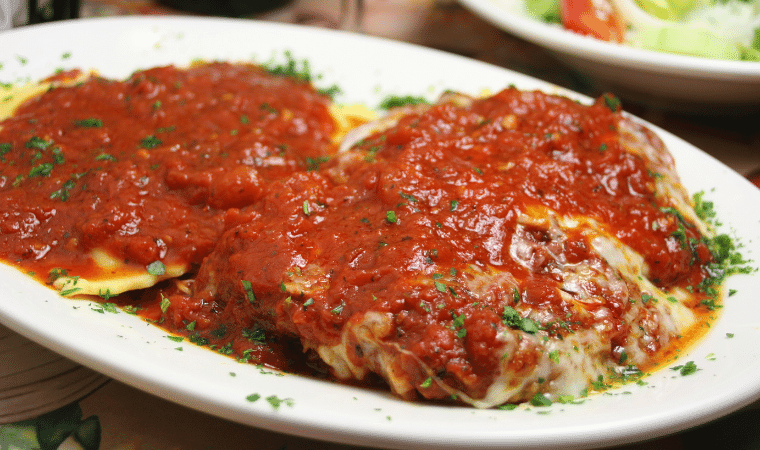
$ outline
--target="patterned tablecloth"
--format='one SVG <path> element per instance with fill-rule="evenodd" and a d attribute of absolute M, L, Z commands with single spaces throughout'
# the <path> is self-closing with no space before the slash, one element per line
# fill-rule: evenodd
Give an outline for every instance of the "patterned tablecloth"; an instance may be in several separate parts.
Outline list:
<path fill-rule="evenodd" d="M 56 449 L 115 450 L 180 450 L 213 449 L 301 450 L 305 449 L 336 450 L 360 449 L 360 447 L 321 442 L 244 426 L 195 411 L 140 391 L 111 379 L 90 394 L 55 410 L 30 419 L 0 426 L 0 450 Z M 601 94 L 600 88 L 587 78 L 564 67 L 547 52 L 536 46 L 498 30 L 475 16 L 451 0 L 364 0 L 361 24 L 344 22 L 344 26 L 366 33 L 415 43 L 467 56 L 511 69 L 593 96 Z M 760 112 L 728 116 L 709 116 L 679 113 L 637 103 L 635 99 L 624 99 L 625 109 L 667 130 L 711 154 L 745 176 L 752 177 L 760 168 Z M 760 408 L 754 405 L 715 422 L 671 436 L 616 448 L 629 450 L 638 449 L 667 450 L 700 448 L 760 449 Z M 342 19 L 336 12 L 343 0 L 299 0 L 270 11 L 251 13 L 247 17 L 263 20 L 306 23 L 317 26 L 336 26 Z M 80 5 L 80 17 L 147 14 L 194 14 L 167 5 L 180 5 L 182 0 L 159 3 L 149 0 L 83 0 Z M 0 382 L 4 362 L 0 358 Z"/>

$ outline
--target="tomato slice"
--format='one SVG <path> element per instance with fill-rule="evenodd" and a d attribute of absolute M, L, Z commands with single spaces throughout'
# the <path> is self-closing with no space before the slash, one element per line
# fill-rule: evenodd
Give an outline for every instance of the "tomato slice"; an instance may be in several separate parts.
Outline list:
<path fill-rule="evenodd" d="M 622 42 L 625 29 L 624 22 L 612 3 L 608 0 L 561 0 L 561 7 L 562 21 L 565 28 L 580 34 L 591 36 L 601 40 L 617 42 Z"/>

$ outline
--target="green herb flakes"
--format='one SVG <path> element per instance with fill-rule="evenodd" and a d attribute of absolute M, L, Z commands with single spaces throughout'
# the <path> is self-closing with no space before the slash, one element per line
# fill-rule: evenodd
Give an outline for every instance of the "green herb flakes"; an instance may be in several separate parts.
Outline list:
<path fill-rule="evenodd" d="M 613 112 L 618 112 L 621 108 L 621 101 L 615 96 L 606 92 L 602 97 L 606 106 Z"/>
<path fill-rule="evenodd" d="M 241 283 L 245 292 L 247 298 L 250 304 L 254 305 L 256 302 L 256 298 L 252 288 L 252 283 L 249 281 L 245 280 L 241 280 Z"/>
<path fill-rule="evenodd" d="M 44 150 L 48 148 L 49 146 L 53 144 L 52 140 L 48 141 L 41 138 L 37 136 L 33 136 L 30 140 L 25 143 L 25 147 L 31 149 L 35 149 Z"/>
<path fill-rule="evenodd" d="M 75 122 L 76 126 L 82 128 L 99 128 L 103 126 L 102 120 L 94 118 L 86 118 L 88 119 L 76 120 Z"/>
<path fill-rule="evenodd" d="M 155 261 L 146 266 L 147 271 L 150 275 L 157 276 L 163 276 L 166 272 L 166 268 L 163 262 L 159 261 Z"/>
<path fill-rule="evenodd" d="M 42 163 L 32 168 L 29 173 L 29 178 L 40 176 L 49 176 L 52 171 L 54 167 L 54 163 L 45 162 L 47 163 Z"/>
<path fill-rule="evenodd" d="M 161 296 L 160 308 L 162 312 L 162 313 L 166 313 L 166 312 L 171 305 L 171 303 L 169 299 L 163 296 L 163 293 Z"/>
<path fill-rule="evenodd" d="M 282 399 L 274 395 L 266 397 L 266 400 L 275 410 L 280 408 L 281 405 L 285 405 L 291 407 L 294 405 L 294 400 L 291 398 L 286 398 Z"/>
<path fill-rule="evenodd" d="M 547 407 L 552 405 L 552 401 L 542 393 L 537 393 L 530 399 L 530 404 L 537 407 Z"/>
<path fill-rule="evenodd" d="M 332 309 L 331 312 L 332 314 L 339 315 L 343 310 L 345 306 L 345 302 L 341 302 L 341 304 Z"/>
<path fill-rule="evenodd" d="M 388 96 L 380 103 L 379 107 L 386 110 L 403 106 L 412 105 L 428 104 L 429 103 L 425 98 L 417 96 L 405 95 L 407 96 Z"/>
<path fill-rule="evenodd" d="M 158 138 L 154 135 L 149 135 L 141 140 L 140 142 L 140 146 L 145 149 L 153 149 L 161 145 L 162 145 L 163 142 Z"/>
<path fill-rule="evenodd" d="M 695 363 L 693 361 L 689 361 L 685 364 L 672 367 L 671 370 L 677 371 L 683 376 L 691 375 L 699 370 Z"/>

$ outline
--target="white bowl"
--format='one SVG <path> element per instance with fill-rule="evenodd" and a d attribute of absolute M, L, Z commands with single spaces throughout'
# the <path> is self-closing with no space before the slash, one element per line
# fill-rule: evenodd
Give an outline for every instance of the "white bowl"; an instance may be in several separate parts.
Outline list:
<path fill-rule="evenodd" d="M 462 4 L 476 14 L 507 32 L 550 50 L 561 61 L 592 78 L 601 88 L 635 101 L 669 109 L 686 110 L 698 110 L 704 112 L 729 112 L 760 108 L 760 62 L 718 60 L 639 49 L 599 40 L 567 31 L 558 26 L 542 22 L 532 18 L 522 11 L 522 0 L 460 0 Z"/>

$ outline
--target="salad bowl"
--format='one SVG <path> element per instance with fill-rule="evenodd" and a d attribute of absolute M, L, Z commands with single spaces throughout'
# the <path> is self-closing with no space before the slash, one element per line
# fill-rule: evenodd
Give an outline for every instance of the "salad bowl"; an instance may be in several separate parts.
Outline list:
<path fill-rule="evenodd" d="M 611 91 L 629 101 L 664 109 L 690 112 L 727 114 L 744 112 L 760 108 L 760 62 L 717 59 L 638 48 L 614 42 L 605 41 L 566 30 L 559 25 L 545 22 L 531 16 L 527 11 L 523 0 L 461 0 L 463 5 L 479 16 L 507 32 L 547 49 L 559 60 L 588 78 L 599 92 Z"/>

